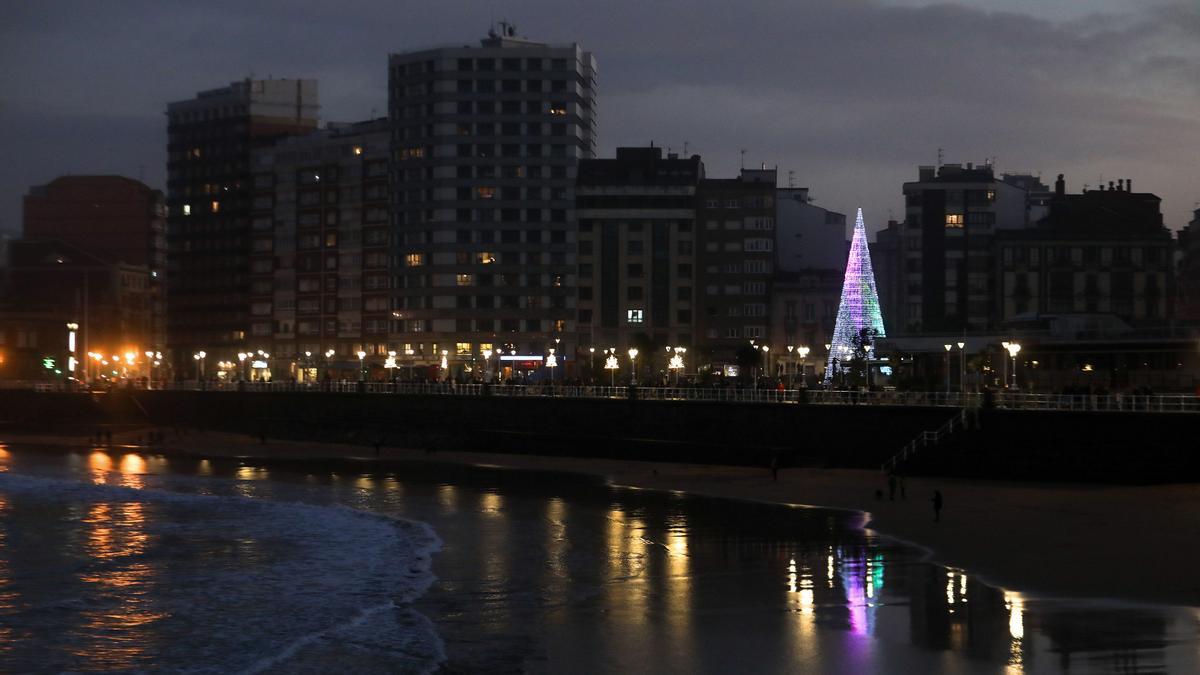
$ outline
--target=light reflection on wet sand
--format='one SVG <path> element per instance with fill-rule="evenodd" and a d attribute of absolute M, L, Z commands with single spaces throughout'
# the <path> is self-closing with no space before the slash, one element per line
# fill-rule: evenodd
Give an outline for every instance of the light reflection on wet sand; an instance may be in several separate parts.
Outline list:
<path fill-rule="evenodd" d="M 431 481 L 418 474 L 361 474 L 299 473 L 218 463 L 197 467 L 192 462 L 187 471 L 237 481 L 236 493 L 270 497 L 282 482 L 341 503 L 430 521 L 447 543 L 434 564 L 441 581 L 423 601 L 444 633 L 454 667 L 467 672 L 498 657 L 478 644 L 482 636 L 519 645 L 503 655 L 517 670 L 535 662 L 550 670 L 589 654 L 602 672 L 635 668 L 697 672 L 753 663 L 778 673 L 793 668 L 871 671 L 894 663 L 920 671 L 952 666 L 960 671 L 1017 672 L 1074 668 L 1107 671 L 1171 667 L 1188 672 L 1197 662 L 1199 612 L 1155 608 L 1081 607 L 1041 601 L 985 585 L 965 571 L 921 562 L 921 553 L 852 528 L 850 519 L 821 512 L 702 500 L 556 480 L 496 487 L 475 473 L 470 479 L 446 483 L 450 469 Z M 80 582 L 121 598 L 119 611 L 99 615 L 80 611 L 81 652 L 96 655 L 112 668 L 137 668 L 154 647 L 154 585 L 163 571 L 133 560 L 148 546 L 145 522 L 154 517 L 142 503 L 94 503 L 82 517 L 86 554 L 100 566 L 80 575 Z M 167 465 L 162 458 L 135 453 L 112 454 L 96 451 L 78 465 L 84 480 L 141 488 Z M 3 527 L 0 518 L 0 618 L 18 599 L 5 582 L 9 571 Z M 254 556 L 255 542 L 246 541 L 246 557 Z M 116 634 L 121 640 L 96 640 L 94 636 Z M 11 460 L 0 454 L 0 471 Z"/>

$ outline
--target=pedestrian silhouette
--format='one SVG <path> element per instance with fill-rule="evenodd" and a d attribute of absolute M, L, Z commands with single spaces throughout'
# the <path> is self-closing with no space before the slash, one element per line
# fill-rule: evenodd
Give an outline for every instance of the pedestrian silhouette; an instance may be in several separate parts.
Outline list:
<path fill-rule="evenodd" d="M 940 522 L 940 515 L 943 505 L 943 497 L 939 490 L 935 490 L 932 499 L 933 508 L 935 516 L 934 522 Z"/>
<path fill-rule="evenodd" d="M 894 473 L 888 475 L 889 501 L 895 501 L 895 497 L 897 485 L 897 479 Z"/>

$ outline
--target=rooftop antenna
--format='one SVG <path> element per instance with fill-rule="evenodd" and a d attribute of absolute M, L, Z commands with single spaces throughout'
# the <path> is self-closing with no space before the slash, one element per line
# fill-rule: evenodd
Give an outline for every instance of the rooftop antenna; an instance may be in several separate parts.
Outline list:
<path fill-rule="evenodd" d="M 788 170 L 788 188 L 795 188 L 795 170 Z"/>
<path fill-rule="evenodd" d="M 937 150 L 937 167 L 940 168 L 943 163 L 943 150 L 940 146 Z"/>
<path fill-rule="evenodd" d="M 744 148 L 740 150 L 740 164 L 739 166 L 740 170 L 744 170 L 744 162 L 746 150 Z"/>
<path fill-rule="evenodd" d="M 688 141 L 685 140 L 683 144 L 683 156 L 687 156 L 689 152 L 689 145 Z"/>

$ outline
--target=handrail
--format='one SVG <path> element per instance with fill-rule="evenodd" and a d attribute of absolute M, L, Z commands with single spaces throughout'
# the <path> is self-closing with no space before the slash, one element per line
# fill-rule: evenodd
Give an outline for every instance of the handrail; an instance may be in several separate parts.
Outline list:
<path fill-rule="evenodd" d="M 655 387 L 559 384 L 498 384 L 435 382 L 401 382 L 333 380 L 320 382 L 260 381 L 152 382 L 149 388 L 176 391 L 312 392 L 423 395 L 632 399 L 659 401 L 699 401 L 733 403 L 764 403 L 822 405 L 856 405 L 959 408 L 978 409 L 989 405 L 998 409 L 1017 410 L 1141 412 L 1166 413 L 1200 413 L 1200 397 L 1192 394 L 1050 394 L 998 391 L 988 396 L 978 392 L 864 391 L 807 388 L 787 389 L 686 386 Z M 86 391 L 75 382 L 0 381 L 0 389 L 31 389 L 37 391 Z"/>
<path fill-rule="evenodd" d="M 937 429 L 932 431 L 926 430 L 922 431 L 898 452 L 881 465 L 881 470 L 885 473 L 895 470 L 900 461 L 906 461 L 911 455 L 915 455 L 919 448 L 940 444 L 942 438 L 954 433 L 956 421 L 961 429 L 966 429 L 968 425 L 968 411 L 964 408 L 944 423 Z"/>

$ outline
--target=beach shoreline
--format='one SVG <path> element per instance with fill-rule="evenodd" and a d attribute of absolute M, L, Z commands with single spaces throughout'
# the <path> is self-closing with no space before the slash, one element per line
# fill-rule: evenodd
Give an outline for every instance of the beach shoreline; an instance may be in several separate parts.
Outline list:
<path fill-rule="evenodd" d="M 221 432 L 166 434 L 164 441 L 147 446 L 148 430 L 114 433 L 112 448 L 155 453 L 169 457 L 218 458 L 267 463 L 290 462 L 353 463 L 355 470 L 386 469 L 389 464 L 414 462 L 591 475 L 619 487 L 679 492 L 708 497 L 853 511 L 863 514 L 863 526 L 876 534 L 926 551 L 931 561 L 967 571 L 995 585 L 1039 598 L 1100 599 L 1142 604 L 1200 607 L 1200 586 L 1192 572 L 1200 558 L 1200 546 L 1192 535 L 1200 524 L 1200 485 L 1113 486 L 1015 483 L 914 477 L 906 478 L 906 499 L 889 500 L 886 477 L 873 470 L 781 468 L 775 481 L 767 468 L 681 464 L 591 458 L 460 451 L 434 451 L 371 446 L 271 439 Z M 0 444 L 97 447 L 87 436 L 0 435 Z M 934 523 L 930 496 L 936 488 L 946 497 L 941 522 Z"/>

